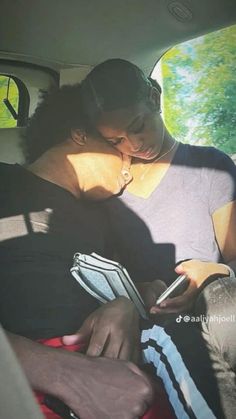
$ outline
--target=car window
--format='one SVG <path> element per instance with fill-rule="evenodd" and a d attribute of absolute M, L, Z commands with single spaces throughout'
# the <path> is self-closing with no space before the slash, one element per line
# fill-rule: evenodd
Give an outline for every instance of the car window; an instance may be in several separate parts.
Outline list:
<path fill-rule="evenodd" d="M 0 75 L 0 128 L 4 128 L 13 127 L 17 126 L 18 111 L 19 99 L 19 91 L 16 82 L 10 76 Z"/>
<path fill-rule="evenodd" d="M 29 94 L 24 82 L 17 77 L 4 74 L 0 74 L 0 128 L 9 128 L 18 126 L 20 127 L 26 125 L 28 119 L 29 109 Z"/>
<path fill-rule="evenodd" d="M 235 70 L 236 64 L 236 25 L 229 27 L 178 45 L 171 49 L 164 55 L 155 68 L 152 75 L 162 86 L 163 93 L 162 98 L 162 110 L 166 124 L 171 134 L 183 142 L 201 145 L 212 145 L 231 155 L 236 153 L 236 74 Z"/>

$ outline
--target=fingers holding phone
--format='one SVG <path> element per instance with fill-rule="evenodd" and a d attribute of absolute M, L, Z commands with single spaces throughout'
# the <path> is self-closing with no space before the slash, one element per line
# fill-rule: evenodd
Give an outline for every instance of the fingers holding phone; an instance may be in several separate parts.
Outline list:
<path fill-rule="evenodd" d="M 137 287 L 142 297 L 145 304 L 147 311 L 149 311 L 156 303 L 157 298 L 164 292 L 167 288 L 166 284 L 163 281 L 159 280 L 155 280 L 151 282 L 145 282 L 137 284 Z"/>
<path fill-rule="evenodd" d="M 197 289 L 195 283 L 190 281 L 187 290 L 183 292 L 184 293 L 179 296 L 177 296 L 172 298 L 168 298 L 166 299 L 158 305 L 153 306 L 150 310 L 151 315 L 152 314 L 159 314 L 176 313 L 180 313 L 189 310 L 192 306 L 195 300 L 197 293 Z"/>
<path fill-rule="evenodd" d="M 154 314 L 177 313 L 185 311 L 191 308 L 197 294 L 198 285 L 195 280 L 195 276 L 197 275 L 196 269 L 194 269 L 194 275 L 192 275 L 192 267 L 196 268 L 196 261 L 191 260 L 182 263 L 177 266 L 175 270 L 179 275 L 176 279 L 160 296 L 157 300 L 155 305 L 150 309 L 150 313 Z"/>
<path fill-rule="evenodd" d="M 225 273 L 221 269 L 222 265 L 215 263 L 192 259 L 181 263 L 175 269 L 176 273 L 180 275 L 168 289 L 165 294 L 164 292 L 157 301 L 155 306 L 151 307 L 150 312 L 152 314 L 177 313 L 189 310 L 192 306 L 198 293 L 198 290 L 207 279 L 216 276 L 216 277 Z"/>
<path fill-rule="evenodd" d="M 160 296 L 157 300 L 155 306 L 151 307 L 150 312 L 152 314 L 176 313 L 187 310 L 189 308 L 196 293 L 196 286 L 190 281 L 186 275 L 180 275 Z"/>

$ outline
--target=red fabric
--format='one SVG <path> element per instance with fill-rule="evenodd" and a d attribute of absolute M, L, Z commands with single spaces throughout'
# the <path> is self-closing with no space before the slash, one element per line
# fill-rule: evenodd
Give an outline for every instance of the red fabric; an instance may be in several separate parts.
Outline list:
<path fill-rule="evenodd" d="M 158 392 L 154 402 L 151 408 L 145 414 L 142 419 L 173 419 L 174 417 L 171 410 L 165 391 L 162 389 L 158 388 Z M 62 340 L 58 337 L 59 338 L 55 338 L 44 340 L 40 340 L 39 342 L 47 346 L 58 348 L 62 348 L 69 351 L 78 351 L 82 349 L 82 345 L 69 345 L 67 346 L 63 344 Z M 44 395 L 37 392 L 36 394 L 37 400 L 40 406 L 41 410 L 44 415 L 46 419 L 62 419 L 57 414 L 51 411 L 48 407 L 44 405 L 43 401 L 44 399 Z"/>

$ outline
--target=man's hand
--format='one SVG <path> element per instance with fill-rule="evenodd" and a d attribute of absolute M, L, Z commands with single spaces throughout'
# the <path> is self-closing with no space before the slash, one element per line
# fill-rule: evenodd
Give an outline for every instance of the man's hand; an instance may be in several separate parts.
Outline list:
<path fill-rule="evenodd" d="M 124 360 L 132 360 L 133 362 L 137 362 L 139 357 L 140 336 L 139 323 L 139 315 L 133 303 L 125 297 L 121 297 L 104 305 L 92 313 L 86 320 L 76 334 L 68 336 L 64 336 L 62 340 L 65 345 L 78 344 L 85 344 L 86 348 L 86 354 L 92 356 L 102 356 Z"/>
<path fill-rule="evenodd" d="M 62 370 L 63 392 L 58 396 L 82 419 L 115 419 L 119 418 L 128 419 L 135 419 L 142 417 L 152 402 L 153 396 L 153 391 L 152 386 L 148 378 L 138 367 L 131 363 L 125 361 L 96 357 L 83 357 L 83 361 L 78 363 L 76 357 L 77 354 L 74 354 L 74 362 L 66 363 Z M 67 386 L 67 392 L 64 391 Z"/>
<path fill-rule="evenodd" d="M 160 306 L 153 306 L 150 311 L 153 314 L 176 313 L 182 312 L 191 309 L 197 296 L 199 287 L 209 278 L 215 276 L 228 276 L 228 271 L 226 267 L 220 264 L 208 262 L 205 262 L 198 260 L 193 259 L 188 261 L 184 262 L 177 266 L 175 270 L 178 275 L 186 275 L 189 280 L 189 285 L 186 291 L 182 295 L 172 298 L 167 299 L 160 304 Z"/>

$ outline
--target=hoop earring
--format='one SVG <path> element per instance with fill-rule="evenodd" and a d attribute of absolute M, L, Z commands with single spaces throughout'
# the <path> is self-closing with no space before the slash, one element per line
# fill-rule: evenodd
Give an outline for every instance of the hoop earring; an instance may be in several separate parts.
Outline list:
<path fill-rule="evenodd" d="M 77 144 L 82 146 L 86 144 L 87 138 L 86 134 L 82 133 L 78 130 L 73 130 L 71 133 L 71 137 L 73 141 Z"/>

